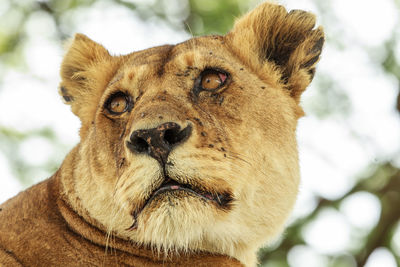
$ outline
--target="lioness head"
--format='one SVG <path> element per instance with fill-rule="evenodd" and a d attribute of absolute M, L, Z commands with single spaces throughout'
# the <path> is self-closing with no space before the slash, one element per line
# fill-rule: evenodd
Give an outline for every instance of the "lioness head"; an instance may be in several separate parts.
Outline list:
<path fill-rule="evenodd" d="M 296 199 L 299 181 L 298 154 L 295 133 L 298 118 L 303 114 L 299 101 L 301 94 L 312 80 L 324 40 L 322 28 L 315 28 L 315 18 L 311 13 L 295 10 L 288 13 L 282 6 L 265 3 L 237 21 L 232 31 L 224 36 L 208 36 L 194 38 L 179 44 L 156 47 L 122 56 L 111 56 L 105 48 L 81 34 L 77 34 L 64 59 L 61 70 L 62 81 L 59 92 L 82 122 L 80 144 L 76 147 L 69 178 L 65 178 L 64 182 L 72 203 L 80 214 L 105 231 L 119 237 L 165 251 L 205 251 L 230 255 L 249 265 L 254 263 L 257 248 L 274 238 L 281 232 Z"/>

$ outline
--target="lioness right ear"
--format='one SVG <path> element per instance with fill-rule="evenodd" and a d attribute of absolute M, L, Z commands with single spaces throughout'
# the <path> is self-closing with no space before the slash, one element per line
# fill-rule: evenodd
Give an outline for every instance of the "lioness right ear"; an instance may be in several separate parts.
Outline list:
<path fill-rule="evenodd" d="M 324 41 L 324 35 L 322 27 L 315 28 L 315 17 L 313 14 L 299 10 L 294 10 L 288 13 L 283 6 L 278 5 L 266 2 L 262 4 L 236 22 L 233 29 L 226 37 L 232 48 L 242 61 L 259 73 L 270 77 L 278 76 L 277 79 L 280 84 L 289 91 L 291 96 L 299 103 L 301 93 L 305 90 L 313 78 L 315 71 L 315 66 L 319 59 Z"/>
<path fill-rule="evenodd" d="M 81 136 L 85 131 L 85 129 L 91 120 L 92 120 L 102 94 L 117 68 L 119 63 L 118 57 L 112 57 L 103 46 L 93 41 L 83 34 L 76 34 L 63 60 L 60 73 L 62 79 L 59 92 L 63 98 L 65 103 L 71 105 L 71 109 L 75 115 L 79 117 L 82 123 Z"/>

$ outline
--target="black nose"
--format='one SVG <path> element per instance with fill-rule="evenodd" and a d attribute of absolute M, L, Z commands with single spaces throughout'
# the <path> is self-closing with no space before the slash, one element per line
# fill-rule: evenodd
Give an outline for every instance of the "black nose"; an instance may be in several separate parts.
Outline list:
<path fill-rule="evenodd" d="M 149 129 L 140 129 L 133 132 L 130 137 L 130 141 L 127 142 L 127 145 L 130 150 L 136 153 L 144 153 L 149 155 L 155 159 L 163 166 L 166 164 L 169 153 L 179 144 L 187 140 L 190 135 L 192 130 L 192 126 L 190 125 L 181 130 L 181 127 L 176 123 L 172 122 L 168 122 L 162 124 L 155 128 Z"/>

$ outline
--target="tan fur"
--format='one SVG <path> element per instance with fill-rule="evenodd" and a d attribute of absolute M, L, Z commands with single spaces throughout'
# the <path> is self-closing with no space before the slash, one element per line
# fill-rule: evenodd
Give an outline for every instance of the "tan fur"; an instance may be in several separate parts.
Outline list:
<path fill-rule="evenodd" d="M 210 36 L 194 38 L 174 46 L 157 47 L 121 56 L 112 56 L 100 45 L 81 34 L 77 34 L 64 59 L 61 69 L 62 82 L 60 92 L 73 111 L 82 121 L 81 141 L 68 155 L 57 174 L 49 182 L 60 187 L 60 193 L 50 190 L 57 202 L 66 203 L 53 207 L 60 210 L 60 220 L 86 239 L 99 244 L 112 254 L 131 241 L 131 256 L 141 254 L 132 248 L 149 248 L 156 261 L 162 259 L 178 266 L 186 265 L 182 260 L 189 256 L 193 266 L 207 265 L 234 266 L 238 260 L 246 266 L 255 266 L 256 252 L 259 247 L 273 240 L 281 233 L 296 199 L 299 181 L 298 155 L 295 134 L 297 119 L 304 113 L 299 105 L 300 95 L 312 80 L 324 40 L 322 28 L 315 28 L 315 18 L 312 14 L 301 11 L 288 12 L 281 6 L 269 3 L 264 3 L 237 21 L 232 31 L 224 36 Z M 188 139 L 170 152 L 165 169 L 165 174 L 180 183 L 198 186 L 210 193 L 229 192 L 233 198 L 232 206 L 223 209 L 195 196 L 164 197 L 162 201 L 152 202 L 137 216 L 137 229 L 129 229 L 135 221 L 132 212 L 138 208 L 163 181 L 164 175 L 159 163 L 149 155 L 133 153 L 125 145 L 134 130 L 154 128 L 165 122 L 175 122 L 182 126 L 192 125 L 192 133 Z M 230 74 L 229 80 L 223 90 L 215 93 L 204 91 L 193 97 L 194 81 L 205 68 L 218 68 Z M 132 110 L 116 117 L 108 115 L 103 106 L 111 94 L 120 90 L 130 95 L 135 103 Z M 13 237 L 4 239 L 1 235 L 5 218 L 0 211 L 0 263 L 13 260 L 2 255 L 1 249 L 12 248 L 15 258 L 29 265 L 35 261 L 20 255 L 25 252 L 15 245 Z M 29 201 L 29 193 L 22 193 L 18 198 L 20 202 Z M 46 220 L 38 226 L 44 231 L 52 222 Z M 13 216 L 13 225 L 20 224 L 22 218 Z M 12 200 L 1 207 L 6 210 L 16 202 Z M 92 235 L 93 230 L 103 234 Z"/>

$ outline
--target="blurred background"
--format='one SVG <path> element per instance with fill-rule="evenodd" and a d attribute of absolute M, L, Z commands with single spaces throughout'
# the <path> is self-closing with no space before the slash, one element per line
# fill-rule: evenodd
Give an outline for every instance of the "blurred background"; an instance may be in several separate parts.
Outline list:
<path fill-rule="evenodd" d="M 326 34 L 326 44 L 314 81 L 303 96 L 302 104 L 307 114 L 299 123 L 298 132 L 302 181 L 298 201 L 285 233 L 280 239 L 259 251 L 260 266 L 279 267 L 351 267 L 355 266 L 382 267 L 400 266 L 400 112 L 399 91 L 400 69 L 400 0 L 281 0 L 288 9 L 302 9 L 314 12 L 318 17 L 318 23 L 324 26 Z M 52 175 L 56 170 L 69 150 L 78 142 L 79 121 L 62 102 L 57 92 L 59 80 L 58 72 L 64 51 L 63 44 L 78 31 L 107 47 L 112 54 L 118 55 L 167 43 L 177 43 L 193 36 L 208 34 L 225 34 L 231 27 L 236 17 L 257 5 L 261 1 L 247 0 L 67 0 L 1 0 L 0 7 L 0 203 L 31 185 Z"/>

